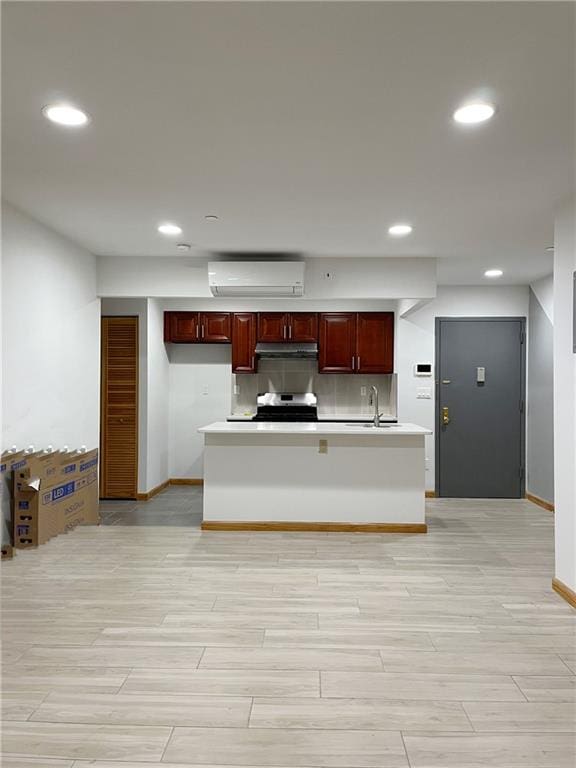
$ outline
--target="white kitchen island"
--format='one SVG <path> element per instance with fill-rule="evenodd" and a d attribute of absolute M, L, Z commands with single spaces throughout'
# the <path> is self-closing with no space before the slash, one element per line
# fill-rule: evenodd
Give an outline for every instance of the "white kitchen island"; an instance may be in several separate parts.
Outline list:
<path fill-rule="evenodd" d="M 425 510 L 425 436 L 431 434 L 430 430 L 411 424 L 395 424 L 380 428 L 368 427 L 362 424 L 271 422 L 216 422 L 198 430 L 205 435 L 203 530 L 319 530 L 426 533 Z"/>

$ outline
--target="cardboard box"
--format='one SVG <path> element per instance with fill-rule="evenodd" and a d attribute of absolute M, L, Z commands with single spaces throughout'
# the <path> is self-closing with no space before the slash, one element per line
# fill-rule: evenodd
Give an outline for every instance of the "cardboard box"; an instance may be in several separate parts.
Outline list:
<path fill-rule="evenodd" d="M 76 452 L 69 454 L 60 454 L 60 468 L 59 473 L 60 477 L 68 479 L 76 479 L 88 474 L 98 468 L 98 448 L 93 450 L 81 453 Z"/>
<path fill-rule="evenodd" d="M 51 538 L 82 524 L 95 524 L 99 523 L 98 465 L 98 454 L 96 450 L 71 456 L 55 455 L 56 483 L 49 484 L 41 480 L 35 470 L 41 469 L 42 477 L 55 477 L 51 467 L 48 471 L 48 464 L 33 462 L 15 473 L 14 494 L 14 547 L 19 548 L 35 547 L 46 542 Z"/>
<path fill-rule="evenodd" d="M 2 517 L 1 542 L 3 546 L 12 543 L 13 519 L 13 474 L 14 470 L 23 468 L 26 464 L 27 455 L 22 451 L 18 452 L 6 452 L 1 455 L 0 460 L 0 508 Z"/>

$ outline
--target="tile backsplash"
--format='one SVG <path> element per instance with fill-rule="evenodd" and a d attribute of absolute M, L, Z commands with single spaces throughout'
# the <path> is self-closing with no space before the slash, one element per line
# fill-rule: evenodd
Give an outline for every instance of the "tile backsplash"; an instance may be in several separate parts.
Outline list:
<path fill-rule="evenodd" d="M 266 359 L 260 361 L 258 374 L 232 374 L 232 414 L 241 415 L 255 412 L 257 394 L 265 392 L 314 392 L 318 397 L 319 415 L 362 414 L 370 415 L 373 411 L 369 403 L 370 385 L 378 387 L 380 412 L 391 418 L 397 418 L 397 395 L 396 374 L 369 375 L 319 374 L 317 361 L 301 359 Z M 367 395 L 361 394 L 364 387 Z"/>

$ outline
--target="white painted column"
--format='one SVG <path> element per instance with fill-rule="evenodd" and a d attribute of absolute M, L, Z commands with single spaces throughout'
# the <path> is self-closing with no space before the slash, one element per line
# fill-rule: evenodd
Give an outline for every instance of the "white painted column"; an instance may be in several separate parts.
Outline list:
<path fill-rule="evenodd" d="M 554 289 L 554 439 L 555 461 L 555 577 L 572 591 L 576 592 L 576 355 L 573 351 L 573 274 L 576 269 L 576 198 L 566 202 L 558 211 L 555 224 Z"/>

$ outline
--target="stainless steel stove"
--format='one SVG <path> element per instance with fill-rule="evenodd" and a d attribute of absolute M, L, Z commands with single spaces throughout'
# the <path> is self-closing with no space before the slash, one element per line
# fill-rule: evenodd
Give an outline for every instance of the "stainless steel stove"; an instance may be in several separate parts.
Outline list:
<path fill-rule="evenodd" d="M 313 422 L 318 421 L 317 396 L 313 393 L 289 393 L 270 392 L 257 395 L 257 414 L 251 419 L 255 421 L 284 422 Z"/>

